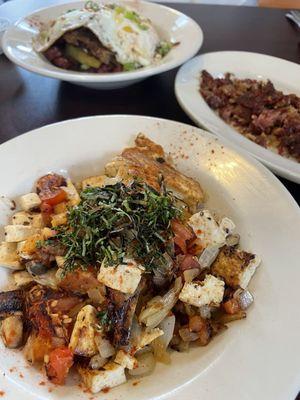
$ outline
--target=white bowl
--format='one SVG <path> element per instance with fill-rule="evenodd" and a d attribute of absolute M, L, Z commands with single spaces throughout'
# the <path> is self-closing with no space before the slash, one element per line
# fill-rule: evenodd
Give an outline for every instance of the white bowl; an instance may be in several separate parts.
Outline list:
<path fill-rule="evenodd" d="M 162 59 L 158 64 L 134 71 L 128 72 L 100 74 L 94 73 L 87 73 L 72 71 L 67 71 L 53 65 L 42 55 L 37 53 L 32 47 L 32 39 L 38 32 L 36 21 L 45 22 L 56 18 L 61 14 L 70 9 L 79 8 L 83 8 L 84 1 L 80 1 L 57 5 L 39 10 L 21 19 L 6 31 L 3 37 L 3 51 L 9 59 L 24 68 L 42 75 L 74 83 L 80 85 L 100 89 L 109 89 L 125 87 L 148 77 L 154 75 L 170 70 L 180 65 L 195 55 L 201 46 L 203 41 L 203 34 L 201 29 L 196 22 L 189 17 L 173 9 L 154 3 L 132 0 L 121 1 L 121 3 L 135 8 L 138 12 L 151 19 L 159 34 L 162 39 L 170 40 L 181 43 L 172 49 L 167 56 Z M 104 0 L 100 3 L 112 3 L 112 0 Z"/>
<path fill-rule="evenodd" d="M 165 147 L 166 152 L 172 153 L 178 168 L 199 181 L 207 194 L 208 207 L 232 218 L 235 222 L 242 239 L 242 247 L 260 255 L 263 261 L 249 286 L 256 300 L 249 310 L 247 319 L 230 324 L 229 329 L 217 337 L 206 347 L 192 349 L 189 353 L 173 353 L 170 365 L 157 364 L 153 374 L 138 380 L 139 384 L 134 386 L 132 381 L 95 398 L 110 400 L 161 400 L 166 394 L 168 399 L 177 400 L 219 399 L 294 400 L 300 381 L 299 359 L 300 349 L 299 333 L 300 329 L 299 313 L 300 249 L 299 244 L 300 210 L 288 192 L 270 172 L 258 162 L 247 156 L 240 154 L 209 133 L 177 122 L 138 116 L 102 116 L 72 120 L 44 127 L 20 136 L 0 146 L 0 225 L 7 223 L 8 214 L 12 213 L 9 208 L 1 204 L 1 195 L 13 197 L 30 191 L 36 178 L 49 171 L 67 171 L 74 180 L 102 172 L 105 164 L 126 146 L 131 145 L 136 134 L 141 131 Z M 51 384 L 39 385 L 45 379 L 40 371 L 27 365 L 20 352 L 4 349 L 0 343 L 0 389 L 5 392 L 4 400 L 30 400 L 34 399 L 69 400 L 89 399 L 91 395 L 85 395 L 75 386 L 55 387 Z M 2 288 L 7 283 L 7 272 L 0 268 L 0 277 Z M 48 393 L 49 387 L 54 389 L 52 393 Z"/>

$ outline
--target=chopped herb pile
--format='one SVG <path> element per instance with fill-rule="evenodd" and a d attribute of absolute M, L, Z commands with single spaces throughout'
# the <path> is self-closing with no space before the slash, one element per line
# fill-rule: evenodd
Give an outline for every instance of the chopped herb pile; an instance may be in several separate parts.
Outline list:
<path fill-rule="evenodd" d="M 78 267 L 84 267 L 90 265 L 97 267 L 103 262 L 107 265 L 116 265 L 123 261 L 124 256 L 131 257 L 141 262 L 147 270 L 151 271 L 164 260 L 163 254 L 168 247 L 168 241 L 173 236 L 170 225 L 172 219 L 180 217 L 181 211 L 175 204 L 175 199 L 172 194 L 166 191 L 162 183 L 160 194 L 145 184 L 136 180 L 129 186 L 120 183 L 102 188 L 87 188 L 81 192 L 81 203 L 68 211 L 68 224 L 55 228 L 58 234 L 54 237 L 66 250 L 64 268 L 66 272 Z"/>

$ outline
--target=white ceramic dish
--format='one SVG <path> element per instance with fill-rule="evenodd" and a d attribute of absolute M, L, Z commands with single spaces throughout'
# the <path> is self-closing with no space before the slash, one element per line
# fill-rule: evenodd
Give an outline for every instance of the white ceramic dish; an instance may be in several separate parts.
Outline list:
<path fill-rule="evenodd" d="M 300 277 L 299 261 L 300 253 L 298 242 L 300 227 L 300 211 L 293 199 L 275 177 L 259 163 L 247 156 L 240 155 L 211 134 L 190 126 L 171 121 L 135 116 L 104 116 L 72 120 L 44 127 L 20 136 L 0 146 L 0 194 L 11 197 L 15 197 L 30 190 L 36 178 L 49 171 L 67 171 L 74 180 L 101 172 L 103 165 L 126 146 L 131 145 L 136 134 L 142 132 L 163 145 L 167 152 L 171 152 L 179 169 L 199 180 L 207 194 L 209 207 L 234 219 L 242 238 L 242 246 L 261 255 L 263 261 L 249 288 L 255 294 L 255 302 L 249 311 L 247 319 L 233 323 L 228 330 L 213 340 L 207 347 L 194 349 L 188 353 L 173 353 L 171 365 L 158 364 L 153 374 L 144 378 L 135 387 L 132 381 L 105 394 L 105 400 L 143 400 L 167 398 L 196 400 L 203 398 L 212 400 L 233 399 L 294 400 L 300 382 L 299 359 L 300 350 L 299 331 L 299 302 L 298 289 Z M 7 400 L 57 399 L 73 400 L 86 398 L 76 386 L 56 387 L 52 393 L 47 392 L 49 385 L 42 386 L 38 383 L 46 380 L 37 369 L 26 366 L 22 353 L 4 349 L 1 343 L 0 348 L 0 389 L 5 392 Z M 6 223 L 10 209 L 0 200 L 0 225 Z M 7 272 L 0 268 L 1 287 L 6 285 Z"/>
<path fill-rule="evenodd" d="M 246 138 L 225 122 L 209 107 L 199 92 L 199 83 L 200 71 L 205 69 L 214 76 L 221 76 L 227 72 L 232 72 L 239 78 L 245 78 L 271 80 L 276 88 L 287 94 L 292 92 L 300 97 L 300 86 L 299 82 L 300 70 L 300 65 L 281 59 L 270 56 L 254 53 L 230 51 L 224 51 L 205 54 L 194 58 L 181 67 L 177 75 L 175 85 L 175 90 L 177 98 L 181 106 L 188 115 L 199 125 L 205 128 L 219 136 L 244 149 L 263 163 L 274 172 L 279 175 L 295 182 L 300 183 L 300 164 L 294 161 L 283 157 L 273 152 L 258 145 Z"/>
<path fill-rule="evenodd" d="M 8 58 L 15 63 L 28 70 L 45 76 L 67 81 L 84 86 L 100 89 L 110 89 L 123 87 L 137 82 L 147 77 L 167 71 L 180 65 L 195 55 L 201 46 L 203 39 L 203 34 L 201 29 L 196 22 L 187 16 L 173 9 L 154 3 L 132 0 L 121 1 L 121 3 L 135 8 L 138 12 L 151 19 L 161 38 L 175 42 L 180 42 L 179 46 L 174 47 L 167 56 L 163 58 L 161 62 L 155 65 L 135 71 L 109 74 L 86 73 L 73 71 L 67 71 L 57 67 L 48 62 L 44 57 L 32 49 L 32 38 L 37 35 L 38 29 L 32 22 L 37 20 L 43 22 L 51 20 L 70 9 L 79 8 L 83 7 L 84 1 L 73 2 L 52 6 L 35 12 L 20 20 L 14 25 L 7 30 L 3 38 L 3 50 Z M 104 0 L 100 3 L 112 3 L 112 0 Z"/>

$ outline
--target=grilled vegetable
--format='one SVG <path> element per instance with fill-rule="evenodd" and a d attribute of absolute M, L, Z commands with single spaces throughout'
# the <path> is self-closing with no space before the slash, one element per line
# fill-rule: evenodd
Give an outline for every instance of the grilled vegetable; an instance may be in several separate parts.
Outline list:
<path fill-rule="evenodd" d="M 100 67 L 101 63 L 98 59 L 88 54 L 78 47 L 68 44 L 66 46 L 66 55 L 78 62 L 80 64 L 82 64 L 92 68 L 96 68 L 96 69 Z"/>
<path fill-rule="evenodd" d="M 54 383 L 59 385 L 63 385 L 70 369 L 73 364 L 73 351 L 69 348 L 58 348 L 51 351 L 49 355 L 49 362 L 45 366 L 47 375 L 50 381 Z"/>

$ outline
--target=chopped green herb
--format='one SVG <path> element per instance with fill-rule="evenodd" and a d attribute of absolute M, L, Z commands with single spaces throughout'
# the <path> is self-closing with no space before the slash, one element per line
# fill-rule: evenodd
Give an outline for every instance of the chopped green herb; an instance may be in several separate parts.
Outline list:
<path fill-rule="evenodd" d="M 93 11 L 96 12 L 100 10 L 100 6 L 94 1 L 90 0 L 86 2 L 84 8 L 89 11 Z"/>
<path fill-rule="evenodd" d="M 135 62 L 131 62 L 123 64 L 123 67 L 124 71 L 132 71 L 137 69 L 141 67 L 141 65 L 139 63 Z"/>
<path fill-rule="evenodd" d="M 166 41 L 162 41 L 157 48 L 156 51 L 161 57 L 165 57 L 169 52 L 172 49 L 173 45 L 171 42 Z"/>
<path fill-rule="evenodd" d="M 108 314 L 108 312 L 106 309 L 105 311 L 101 311 L 97 313 L 97 318 L 99 322 L 99 324 L 104 326 L 108 326 L 110 322 Z"/>
<path fill-rule="evenodd" d="M 124 257 L 128 256 L 138 260 L 151 272 L 163 258 L 163 254 L 166 250 L 169 240 L 173 235 L 170 224 L 171 220 L 181 216 L 181 211 L 175 204 L 175 199 L 171 193 L 167 192 L 162 182 L 160 194 L 140 181 L 136 180 L 129 186 L 119 183 L 101 188 L 87 188 L 81 192 L 81 203 L 68 211 L 68 224 L 54 228 L 58 233 L 53 239 L 65 249 L 65 257 L 64 268 L 66 273 L 76 268 L 91 265 L 98 269 L 102 262 L 106 265 L 117 265 L 122 262 Z"/>

